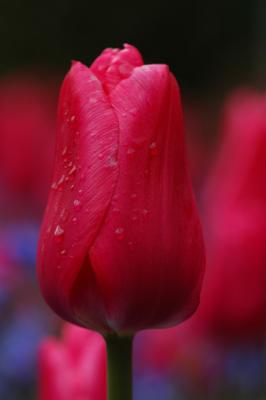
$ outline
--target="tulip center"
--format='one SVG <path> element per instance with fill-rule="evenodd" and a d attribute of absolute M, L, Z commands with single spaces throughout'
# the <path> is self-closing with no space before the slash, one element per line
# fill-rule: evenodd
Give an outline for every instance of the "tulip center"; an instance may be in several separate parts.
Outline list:
<path fill-rule="evenodd" d="M 101 82 L 103 87 L 104 91 L 108 94 L 123 80 L 128 78 L 131 74 L 134 68 L 143 65 L 143 61 L 141 56 L 137 49 L 131 45 L 125 44 L 123 50 L 117 49 L 113 49 L 109 48 L 103 51 L 103 53 L 95 60 L 91 66 L 92 71 Z"/>

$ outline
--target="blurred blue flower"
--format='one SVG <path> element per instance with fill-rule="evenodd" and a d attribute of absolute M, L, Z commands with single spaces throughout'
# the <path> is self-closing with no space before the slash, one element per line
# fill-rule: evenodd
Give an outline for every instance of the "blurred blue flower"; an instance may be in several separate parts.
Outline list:
<path fill-rule="evenodd" d="M 150 400 L 175 400 L 175 389 L 169 378 L 162 375 L 149 373 L 150 374 L 143 374 L 142 376 L 138 376 L 134 381 L 134 400 L 143 400 L 141 399 Z M 180 396 L 179 398 L 181 400 L 183 399 Z"/>

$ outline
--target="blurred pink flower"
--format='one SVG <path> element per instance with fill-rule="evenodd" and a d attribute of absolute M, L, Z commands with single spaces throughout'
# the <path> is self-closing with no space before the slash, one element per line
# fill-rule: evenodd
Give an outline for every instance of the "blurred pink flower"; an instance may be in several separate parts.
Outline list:
<path fill-rule="evenodd" d="M 43 341 L 40 348 L 39 361 L 40 370 L 39 377 L 39 400 L 72 400 L 76 399 L 81 400 L 106 400 L 106 352 L 104 339 L 97 333 L 69 324 L 64 324 L 62 339 L 49 338 Z"/>
<path fill-rule="evenodd" d="M 45 201 L 51 177 L 51 173 L 53 164 L 54 142 L 55 118 L 55 86 L 49 81 L 42 81 L 31 76 L 18 76 L 14 75 L 0 81 L 0 181 L 2 188 L 11 194 L 15 199 L 15 196 L 34 196 L 35 199 Z"/>
<path fill-rule="evenodd" d="M 204 320 L 208 329 L 214 336 L 218 336 L 224 340 L 233 340 L 237 342 L 251 340 L 259 340 L 264 338 L 266 331 L 266 207 L 266 96 L 249 91 L 240 91 L 232 96 L 226 104 L 222 134 L 222 143 L 203 199 L 207 226 L 208 266 L 202 293 L 202 298 L 198 316 Z"/>

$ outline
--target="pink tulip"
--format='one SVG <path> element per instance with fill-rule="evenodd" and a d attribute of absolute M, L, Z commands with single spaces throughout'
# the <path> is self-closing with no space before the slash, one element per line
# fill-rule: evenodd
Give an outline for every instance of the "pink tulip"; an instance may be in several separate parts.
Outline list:
<path fill-rule="evenodd" d="M 99 334 L 68 324 L 64 326 L 62 341 L 57 340 L 53 338 L 49 338 L 43 341 L 41 345 L 39 359 L 40 370 L 39 379 L 39 400 L 86 400 L 90 399 L 97 400 L 106 400 L 106 356 L 105 343 L 103 339 Z"/>
<path fill-rule="evenodd" d="M 126 44 L 124 50 L 106 49 L 89 68 L 78 62 L 74 63 L 63 84 L 59 101 L 57 147 L 53 183 L 42 227 L 39 246 L 38 265 L 39 280 L 43 294 L 49 305 L 65 319 L 102 332 L 134 332 L 143 328 L 172 326 L 185 319 L 193 313 L 198 304 L 204 265 L 204 252 L 202 234 L 187 168 L 184 145 L 182 111 L 177 83 L 166 65 L 144 65 L 138 50 Z"/>
<path fill-rule="evenodd" d="M 234 95 L 227 104 L 225 111 L 223 131 L 223 142 L 207 187 L 205 199 L 205 208 L 208 225 L 209 263 L 202 293 L 202 301 L 199 310 L 199 316 L 204 319 L 210 332 L 221 339 L 237 341 L 260 340 L 264 338 L 266 330 L 266 292 L 265 288 L 266 280 L 266 242 L 265 238 L 266 224 L 266 96 L 244 91 Z"/>
<path fill-rule="evenodd" d="M 0 82 L 0 182 L 5 190 L 15 198 L 19 197 L 20 201 L 22 197 L 32 196 L 36 200 L 43 200 L 47 195 L 52 169 L 51 157 L 54 150 L 54 133 L 55 129 L 54 112 L 54 91 L 51 84 L 46 82 L 45 84 L 33 77 L 17 76 L 11 76 Z"/>

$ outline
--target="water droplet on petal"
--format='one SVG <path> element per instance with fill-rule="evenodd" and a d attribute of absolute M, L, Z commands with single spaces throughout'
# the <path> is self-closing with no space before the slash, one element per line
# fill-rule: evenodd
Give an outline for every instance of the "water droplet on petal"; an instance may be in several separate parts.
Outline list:
<path fill-rule="evenodd" d="M 75 114 L 74 116 L 73 114 L 70 119 L 71 122 L 74 122 L 76 118 Z"/>
<path fill-rule="evenodd" d="M 132 155 L 137 151 L 133 148 L 131 147 L 127 149 L 127 155 Z"/>
<path fill-rule="evenodd" d="M 67 146 L 65 146 L 61 154 L 63 155 L 61 156 L 65 156 L 67 152 Z"/>
<path fill-rule="evenodd" d="M 72 175 L 76 172 L 77 168 L 75 165 L 74 165 L 69 172 L 69 175 Z"/>
<path fill-rule="evenodd" d="M 61 213 L 60 215 L 62 222 L 66 222 L 69 216 L 69 213 L 67 209 L 65 208 L 64 208 Z"/>
<path fill-rule="evenodd" d="M 59 253 L 62 255 L 66 255 L 66 250 L 64 249 Z"/>
<path fill-rule="evenodd" d="M 57 190 L 57 183 L 55 182 L 53 182 L 51 186 L 51 189 L 56 190 Z"/>
<path fill-rule="evenodd" d="M 74 208 L 78 211 L 81 209 L 81 204 L 80 200 L 76 199 L 73 201 Z"/>
<path fill-rule="evenodd" d="M 153 156 L 159 155 L 158 154 L 158 148 L 156 142 L 152 142 L 149 147 L 150 151 L 150 155 Z"/>
<path fill-rule="evenodd" d="M 109 166 L 113 167 L 117 166 L 118 162 L 116 158 L 112 156 L 112 157 L 109 158 L 108 163 Z"/>
<path fill-rule="evenodd" d="M 149 211 L 148 209 L 143 209 L 142 212 L 143 215 L 146 216 L 148 215 Z"/>
<path fill-rule="evenodd" d="M 116 227 L 115 233 L 118 240 L 123 240 L 125 235 L 124 234 L 124 228 L 120 227 L 118 227 L 117 229 Z"/>
<path fill-rule="evenodd" d="M 76 219 L 78 218 L 74 217 L 73 216 L 72 221 L 75 225 L 76 224 L 78 220 Z"/>
<path fill-rule="evenodd" d="M 84 191 L 82 190 L 84 189 L 79 189 L 78 191 L 79 195 L 82 195 Z"/>
<path fill-rule="evenodd" d="M 98 155 L 98 159 L 101 160 L 103 159 L 103 153 L 99 153 Z"/>
<path fill-rule="evenodd" d="M 134 117 L 136 115 L 137 111 L 137 109 L 135 108 L 133 108 L 129 110 L 129 113 L 133 115 Z"/>
<path fill-rule="evenodd" d="M 90 97 L 89 102 L 91 104 L 95 104 L 97 102 L 97 98 L 95 97 Z"/>
<path fill-rule="evenodd" d="M 61 243 L 63 241 L 64 235 L 64 229 L 59 225 L 57 225 L 54 232 L 54 236 L 57 242 L 57 243 Z"/>
<path fill-rule="evenodd" d="M 63 186 L 65 179 L 65 175 L 62 175 L 57 184 L 57 187 L 60 188 Z"/>

